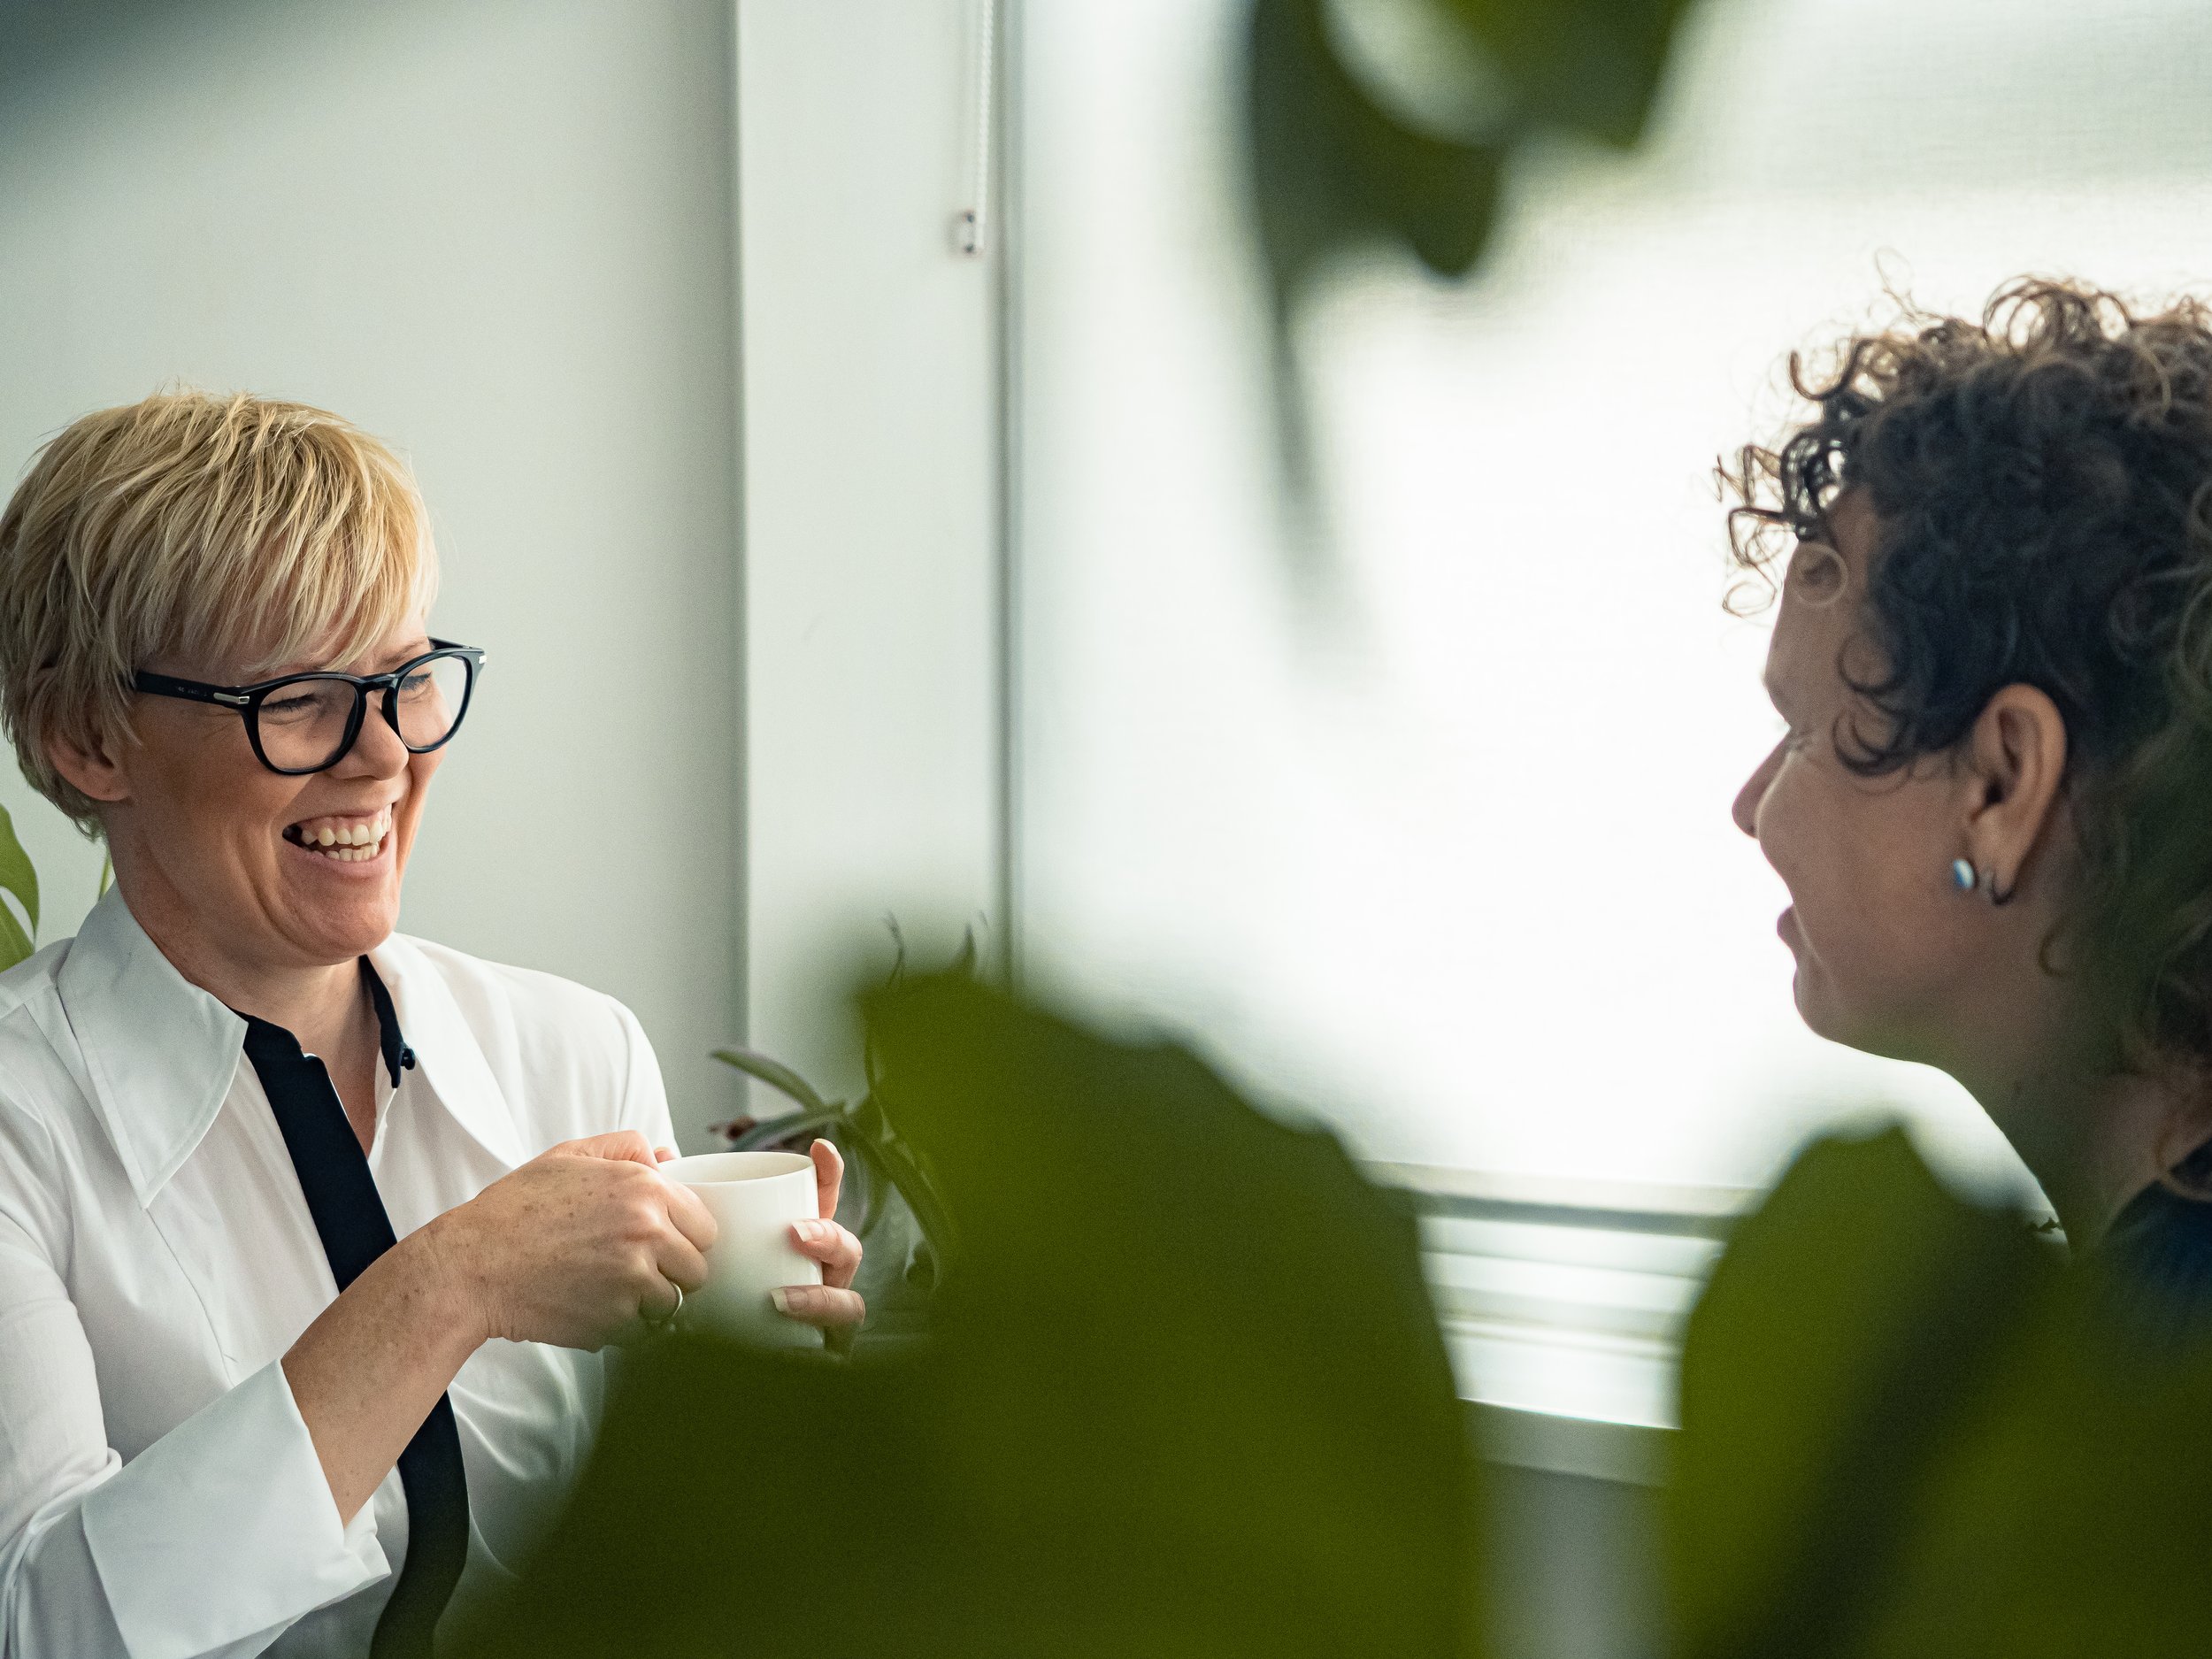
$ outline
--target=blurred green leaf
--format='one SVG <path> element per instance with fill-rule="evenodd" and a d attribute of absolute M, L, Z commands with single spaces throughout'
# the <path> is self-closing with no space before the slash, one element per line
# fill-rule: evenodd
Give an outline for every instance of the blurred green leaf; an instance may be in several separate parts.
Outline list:
<path fill-rule="evenodd" d="M 11 966 L 32 954 L 40 913 L 39 887 L 35 869 L 14 831 L 12 818 L 4 806 L 0 806 L 0 889 L 12 895 L 22 906 L 28 929 L 4 903 L 0 903 L 0 970 Z"/>
<path fill-rule="evenodd" d="M 1501 170 L 1514 150 L 1542 132 L 1568 133 L 1617 147 L 1641 138 L 1687 0 L 1335 0 L 1347 10 L 1386 4 L 1430 6 L 1438 22 L 1460 33 L 1470 56 L 1489 65 L 1503 106 L 1490 123 L 1496 135 L 1486 142 L 1452 137 L 1420 127 L 1389 108 L 1347 63 L 1330 19 L 1330 0 L 1254 0 L 1248 38 L 1247 110 L 1249 178 L 1262 250 L 1279 311 L 1286 312 L 1325 259 L 1363 244 L 1403 245 L 1440 276 L 1462 276 L 1473 267 L 1494 227 Z"/>
<path fill-rule="evenodd" d="M 2130 1316 L 2136 1288 L 2114 1285 L 2108 1264 L 2094 1257 L 2051 1289 L 1993 1366 L 1972 1420 L 1947 1437 L 1927 1479 L 1901 1517 L 1903 1542 L 1859 1652 L 1868 1655 L 1940 1655 L 2078 1659 L 2125 1654 L 2131 1659 L 2193 1659 L 2207 1651 L 2206 1609 L 2212 1597 L 2212 1343 L 2202 1335 L 2177 1348 Z"/>
<path fill-rule="evenodd" d="M 1668 1560 L 1677 1615 L 1673 1652 L 1700 1659 L 2181 1659 L 2205 1652 L 2205 1611 L 2212 1593 L 2212 1333 L 2193 1328 L 2196 1290 L 2101 1251 L 2065 1267 L 2013 1217 L 1972 1206 L 1943 1191 L 1897 1133 L 1815 1146 L 1737 1233 L 1693 1320 L 1685 1357 L 1678 1471 L 1669 1497 Z"/>
<path fill-rule="evenodd" d="M 1279 320 L 1283 322 L 1316 267 L 1330 256 L 1358 244 L 1404 244 L 1440 274 L 1460 275 L 1469 268 L 1485 243 L 1494 211 L 1502 148 L 1458 142 L 1412 128 L 1382 107 L 1347 69 L 1331 41 L 1321 0 L 1257 0 L 1251 19 L 1248 88 L 1251 179 L 1256 220 Z"/>
<path fill-rule="evenodd" d="M 1899 1129 L 1863 1139 L 1824 1141 L 1803 1155 L 1758 1211 L 1740 1224 L 1689 1324 L 1682 1364 L 1677 1470 L 1666 1496 L 1668 1575 L 1679 1652 L 1701 1656 L 1847 1653 L 1901 1558 L 1903 1523 L 1948 1437 L 1965 1426 L 1987 1386 L 1997 1357 L 2057 1277 L 2056 1253 L 2030 1235 L 2024 1219 L 1964 1203 L 1940 1187 Z"/>
<path fill-rule="evenodd" d="M 2154 1265 L 2103 1249 L 2062 1269 L 2056 1251 L 2032 1238 L 2022 1218 L 1971 1205 L 1942 1190 L 1895 1132 L 1870 1140 L 1816 1145 L 1737 1233 L 1692 1322 L 1684 1364 L 1679 1467 L 1669 1499 L 1669 1567 L 1677 1614 L 1674 1651 L 1704 1659 L 1896 1659 L 1939 1654 L 1949 1659 L 2181 1658 L 2205 1651 L 2204 1609 L 2212 1596 L 2212 1343 L 2183 1244 L 2167 1240 Z"/>
<path fill-rule="evenodd" d="M 1298 311 L 1317 279 L 1341 254 L 1402 247 L 1440 277 L 1462 278 L 1476 266 L 1495 227 L 1502 180 L 1515 151 L 1540 134 L 1563 132 L 1616 147 L 1634 144 L 1643 134 L 1687 0 L 1253 0 L 1247 43 L 1245 110 L 1248 188 L 1270 307 L 1269 349 L 1278 442 L 1294 521 L 1310 520 L 1314 508 L 1310 426 L 1295 336 Z M 1455 34 L 1469 61 L 1484 65 L 1483 96 L 1494 101 L 1479 137 L 1450 135 L 1400 113 L 1347 62 L 1331 5 L 1350 13 L 1367 6 L 1426 6 L 1430 23 Z"/>
<path fill-rule="evenodd" d="M 1433 0 L 1490 54 L 1513 89 L 1521 131 L 1551 127 L 1620 149 L 1640 141 L 1688 0 Z"/>
<path fill-rule="evenodd" d="M 926 1344 L 844 1364 L 677 1340 L 629 1370 L 576 1500 L 513 1595 L 486 1611 L 457 1651 L 475 1655 L 1034 1655 L 1036 1659 L 1333 1659 L 1366 1652 L 1430 1659 L 1467 1654 L 1475 1627 L 1473 1467 L 1408 1213 L 1367 1183 L 1332 1139 L 1266 1119 L 1184 1052 L 1115 1044 L 957 977 L 910 981 L 865 999 L 882 1108 L 931 1167 L 963 1238 Z"/>

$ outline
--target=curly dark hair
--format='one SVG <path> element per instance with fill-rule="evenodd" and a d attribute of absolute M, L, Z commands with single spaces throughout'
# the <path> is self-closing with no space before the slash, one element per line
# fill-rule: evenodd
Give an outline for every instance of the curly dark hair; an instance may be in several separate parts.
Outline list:
<path fill-rule="evenodd" d="M 1791 357 L 1791 384 L 1815 409 L 1777 448 L 1747 445 L 1721 474 L 1737 498 L 1728 518 L 1735 561 L 1772 591 L 1775 563 L 1794 539 L 1828 540 L 1827 517 L 1844 491 L 1862 492 L 1876 519 L 1877 549 L 1862 603 L 1862 629 L 1883 658 L 1878 675 L 1848 679 L 1875 718 L 1837 734 L 1844 764 L 1872 776 L 1961 743 L 1993 694 L 2008 684 L 2029 683 L 2052 697 L 2070 737 L 2065 797 L 2078 839 L 2081 870 L 2068 915 L 2045 948 L 2106 999 L 2126 1064 L 2212 1074 L 2212 307 L 2192 299 L 2140 316 L 2116 296 L 2073 282 L 2024 279 L 1999 290 L 1978 322 L 1905 310 L 1897 327 L 1848 339 L 1825 376 Z"/>

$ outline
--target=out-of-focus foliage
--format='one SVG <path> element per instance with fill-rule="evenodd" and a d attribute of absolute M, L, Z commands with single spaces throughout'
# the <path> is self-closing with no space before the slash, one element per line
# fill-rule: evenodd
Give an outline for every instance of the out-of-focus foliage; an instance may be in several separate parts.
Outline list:
<path fill-rule="evenodd" d="M 20 920 L 4 901 L 0 901 L 0 971 L 13 965 L 32 955 L 40 917 L 39 887 L 35 867 L 13 829 L 12 817 L 4 807 L 0 807 L 0 890 L 12 895 L 22 907 L 23 916 Z"/>
<path fill-rule="evenodd" d="M 1360 248 L 1404 247 L 1440 276 L 1463 277 L 1478 262 L 1495 222 L 1501 181 L 1516 150 L 1540 134 L 1570 134 L 1613 147 L 1632 146 L 1641 136 L 1687 0 L 1254 0 L 1249 19 L 1246 103 L 1249 189 L 1271 301 L 1277 402 L 1288 478 L 1294 488 L 1308 480 L 1310 455 L 1292 337 L 1299 303 L 1333 258 Z M 1417 111 L 1392 87 L 1417 80 L 1432 90 L 1421 102 L 1443 107 Z M 1379 52 L 1348 50 L 1362 39 L 1385 42 Z"/>
<path fill-rule="evenodd" d="M 1947 1193 L 1896 1133 L 1816 1146 L 1738 1233 L 1693 1320 L 1685 1356 L 1678 1474 L 1668 1496 L 1670 1575 L 1678 1654 L 1706 1659 L 1831 1655 L 2181 1655 L 2204 1653 L 2212 1578 L 2212 1340 L 2177 1349 L 2129 1311 L 2134 1303 L 2101 1257 L 2069 1268 L 2016 1217 L 1980 1209 Z"/>
<path fill-rule="evenodd" d="M 1474 1626 L 1472 1464 L 1407 1213 L 1359 1175 L 1333 1140 L 1261 1117 L 1184 1052 L 1106 1041 L 964 979 L 944 977 L 875 993 L 864 1008 L 883 1068 L 879 1099 L 926 1160 L 960 1230 L 926 1343 L 843 1363 L 674 1339 L 627 1375 L 586 1479 L 516 1594 L 477 1624 L 470 1655 L 1148 1655 L 1148 1659 L 1464 1655 Z"/>

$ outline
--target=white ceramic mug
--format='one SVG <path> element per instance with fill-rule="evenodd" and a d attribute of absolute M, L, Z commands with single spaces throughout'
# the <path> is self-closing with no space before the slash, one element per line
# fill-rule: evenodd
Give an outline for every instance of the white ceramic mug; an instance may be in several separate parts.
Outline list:
<path fill-rule="evenodd" d="M 681 1322 L 735 1336 L 757 1345 L 782 1348 L 818 1348 L 820 1332 L 775 1311 L 769 1294 L 779 1287 L 822 1283 L 821 1264 L 799 1251 L 790 1233 L 793 1224 L 818 1216 L 818 1195 L 811 1159 L 797 1153 L 755 1151 L 711 1154 L 679 1158 L 658 1166 L 664 1178 L 688 1187 L 714 1216 L 718 1230 L 715 1243 L 705 1252 L 709 1278 L 701 1290 L 686 1294 Z"/>

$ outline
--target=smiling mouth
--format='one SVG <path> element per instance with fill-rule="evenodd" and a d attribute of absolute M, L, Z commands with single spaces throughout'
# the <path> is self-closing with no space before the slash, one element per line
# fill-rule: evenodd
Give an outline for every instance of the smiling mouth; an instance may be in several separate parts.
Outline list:
<path fill-rule="evenodd" d="M 380 856 L 393 826 L 388 807 L 368 816 L 332 816 L 308 819 L 286 826 L 282 837 L 291 844 L 337 862 L 364 862 Z"/>

